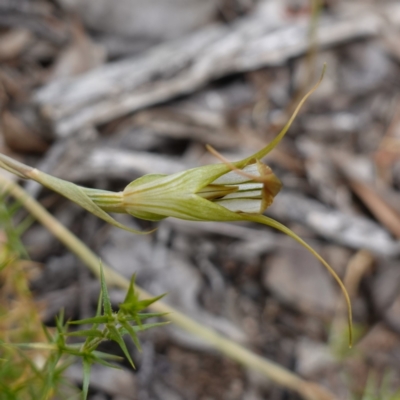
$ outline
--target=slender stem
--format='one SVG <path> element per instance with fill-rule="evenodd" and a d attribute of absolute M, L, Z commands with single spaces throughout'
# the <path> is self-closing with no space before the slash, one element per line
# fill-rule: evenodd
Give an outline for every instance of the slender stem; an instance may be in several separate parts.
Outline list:
<path fill-rule="evenodd" d="M 247 220 L 261 223 L 268 226 L 272 227 L 282 232 L 295 240 L 305 248 L 319 260 L 333 277 L 337 282 L 344 296 L 347 305 L 348 313 L 349 342 L 349 347 L 351 348 L 353 344 L 352 316 L 352 309 L 350 297 L 344 284 L 333 268 L 309 245 L 292 231 L 284 225 L 273 219 L 263 215 L 253 215 L 247 214 L 246 216 Z"/>
<path fill-rule="evenodd" d="M 156 312 L 167 313 L 169 320 L 184 330 L 203 339 L 222 353 L 246 367 L 253 369 L 263 374 L 274 382 L 298 393 L 306 400 L 336 400 L 335 396 L 322 387 L 302 379 L 293 373 L 275 363 L 257 355 L 236 343 L 220 335 L 214 331 L 202 325 L 162 302 L 158 301 L 149 307 Z M 7 192 L 20 201 L 23 206 L 43 225 L 51 232 L 72 252 L 98 277 L 100 276 L 100 259 L 82 242 L 50 214 L 35 200 L 28 195 L 21 187 L 0 175 L 0 185 L 1 191 Z M 102 264 L 106 281 L 108 285 L 116 286 L 126 290 L 129 288 L 129 281 L 124 277 L 106 265 Z M 152 298 L 144 289 L 134 286 L 142 298 Z"/>

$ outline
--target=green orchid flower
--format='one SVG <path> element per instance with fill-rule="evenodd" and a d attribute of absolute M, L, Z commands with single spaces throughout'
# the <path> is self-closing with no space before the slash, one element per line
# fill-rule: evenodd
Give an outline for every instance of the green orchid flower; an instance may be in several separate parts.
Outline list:
<path fill-rule="evenodd" d="M 281 184 L 270 168 L 261 161 L 283 138 L 303 104 L 318 86 L 321 81 L 322 75 L 320 80 L 302 99 L 287 124 L 272 142 L 256 153 L 242 160 L 232 163 L 226 160 L 213 149 L 208 147 L 211 152 L 224 162 L 218 164 L 208 165 L 191 169 L 170 175 L 152 174 L 146 175 L 133 181 L 122 192 L 113 192 L 82 187 L 46 174 L 0 154 L 0 166 L 23 178 L 32 179 L 70 199 L 98 217 L 115 226 L 136 233 L 149 233 L 134 230 L 125 226 L 114 219 L 109 213 L 125 213 L 144 220 L 159 221 L 167 217 L 196 221 L 251 221 L 270 226 L 291 237 L 312 253 L 328 270 L 338 283 L 344 295 L 348 308 L 350 346 L 352 342 L 352 314 L 349 296 L 341 280 L 328 263 L 305 242 L 287 227 L 263 214 L 267 207 L 270 206 L 281 188 Z"/>

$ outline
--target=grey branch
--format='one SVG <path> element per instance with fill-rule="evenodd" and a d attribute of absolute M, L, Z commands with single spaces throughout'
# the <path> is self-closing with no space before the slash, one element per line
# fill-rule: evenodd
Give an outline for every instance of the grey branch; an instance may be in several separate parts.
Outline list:
<path fill-rule="evenodd" d="M 220 24 L 207 27 L 183 39 L 162 44 L 139 56 L 108 64 L 79 77 L 55 81 L 37 91 L 34 100 L 42 112 L 54 125 L 56 137 L 66 137 L 84 128 L 107 122 L 122 115 L 193 92 L 209 82 L 229 74 L 254 70 L 262 67 L 282 65 L 289 59 L 303 54 L 309 49 L 308 24 L 306 20 L 295 22 L 281 17 L 275 20 L 264 7 L 259 7 L 257 12 L 230 26 Z M 387 23 L 384 16 L 372 11 L 361 13 L 353 10 L 353 12 L 343 12 L 332 18 L 322 18 L 318 30 L 318 46 L 328 47 L 359 38 L 377 36 Z M 392 6 L 391 15 L 400 14 L 400 5 Z"/>

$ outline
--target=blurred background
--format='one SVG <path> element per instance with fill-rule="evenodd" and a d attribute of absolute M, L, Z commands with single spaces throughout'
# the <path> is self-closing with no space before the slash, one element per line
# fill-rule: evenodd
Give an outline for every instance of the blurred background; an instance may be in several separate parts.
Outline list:
<path fill-rule="evenodd" d="M 273 230 L 250 224 L 195 223 L 166 219 L 152 235 L 134 235 L 107 225 L 78 207 L 29 181 L 23 186 L 110 265 L 129 278 L 136 271 L 138 283 L 155 295 L 167 292 L 166 301 L 189 316 L 301 376 L 329 389 L 339 399 L 398 399 L 400 386 L 400 129 L 400 5 L 399 1 L 221 0 L 0 0 L 0 152 L 59 177 L 90 187 L 119 191 L 138 176 L 149 173 L 170 173 L 218 161 L 204 149 L 207 143 L 233 161 L 260 149 L 279 132 L 306 91 L 319 79 L 324 62 L 328 65 L 322 84 L 306 103 L 283 142 L 266 159 L 285 186 L 266 213 L 290 227 L 317 250 L 345 281 L 353 301 L 356 342 L 353 350 L 348 350 L 345 307 L 338 286 L 317 260 L 294 241 Z M 122 371 L 96 367 L 92 373 L 90 399 L 189 400 L 295 400 L 299 396 L 223 357 L 198 339 L 171 325 L 141 334 L 141 354 L 128 342 L 137 371 L 122 363 Z M 55 315 L 64 307 L 67 318 L 85 318 L 94 315 L 100 284 L 44 227 L 34 223 L 23 235 L 23 242 L 38 270 L 30 282 L 43 322 L 53 326 Z M 82 379 L 81 364 L 74 364 L 65 372 L 78 388 Z M 157 226 L 122 215 L 118 220 L 139 230 Z M 123 292 L 111 291 L 115 305 L 123 298 Z M 119 347 L 110 344 L 106 350 L 120 355 Z"/>

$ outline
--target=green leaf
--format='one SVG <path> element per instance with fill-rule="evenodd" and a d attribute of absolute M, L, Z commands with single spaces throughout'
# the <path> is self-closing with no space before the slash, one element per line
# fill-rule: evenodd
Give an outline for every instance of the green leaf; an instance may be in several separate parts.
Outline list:
<path fill-rule="evenodd" d="M 152 304 L 164 297 L 167 294 L 161 294 L 161 295 L 148 299 L 142 300 L 138 302 L 136 307 L 137 311 L 141 311 L 141 310 L 145 309 Z"/>
<path fill-rule="evenodd" d="M 91 354 L 91 356 L 95 358 L 98 363 L 98 360 L 105 360 L 122 361 L 123 359 L 123 357 L 118 356 L 111 354 L 95 350 Z"/>
<path fill-rule="evenodd" d="M 130 326 L 136 334 L 138 333 L 149 329 L 158 327 L 166 325 L 170 323 L 169 321 L 164 321 L 166 322 L 161 322 L 144 324 L 135 326 L 130 325 Z M 122 335 L 129 334 L 131 333 L 127 330 L 124 330 L 120 332 Z M 125 329 L 125 325 L 120 324 L 124 327 Z"/>
<path fill-rule="evenodd" d="M 137 317 L 138 312 L 146 308 L 158 300 L 165 296 L 165 294 L 152 298 L 143 300 L 139 300 L 139 298 L 135 290 L 135 282 L 136 276 L 134 273 L 131 278 L 129 288 L 125 297 L 124 302 L 119 305 L 120 311 L 117 313 L 127 314 L 133 316 L 135 320 L 139 324 L 141 324 L 141 319 Z"/>
<path fill-rule="evenodd" d="M 45 186 L 53 190 L 76 203 L 88 211 L 112 225 L 131 232 L 139 234 L 144 234 L 148 232 L 142 232 L 128 227 L 120 223 L 104 211 L 90 199 L 90 197 L 85 193 L 85 189 L 68 181 L 65 181 L 37 171 L 35 175 L 30 175 L 31 178 L 36 180 Z"/>
<path fill-rule="evenodd" d="M 49 399 L 53 390 L 53 388 L 57 386 L 56 383 L 56 373 L 57 365 L 60 360 L 62 354 L 60 352 L 56 353 L 53 353 L 47 360 L 43 370 L 46 371 L 45 379 L 45 383 L 42 389 L 42 394 L 41 398 L 45 399 Z"/>
<path fill-rule="evenodd" d="M 104 312 L 105 315 L 111 317 L 113 313 L 110 300 L 108 293 L 106 282 L 104 274 L 104 270 L 101 261 L 100 263 L 100 278 L 101 288 L 102 300 Z"/>
<path fill-rule="evenodd" d="M 42 329 L 48 341 L 50 342 L 52 341 L 52 337 L 46 326 L 42 324 Z"/>
<path fill-rule="evenodd" d="M 136 273 L 134 273 L 131 277 L 130 284 L 124 300 L 122 304 L 126 303 L 133 302 L 137 301 L 138 296 L 136 295 L 135 290 Z"/>
<path fill-rule="evenodd" d="M 102 315 L 102 293 L 100 289 L 97 305 L 96 312 L 96 317 L 98 317 Z"/>
<path fill-rule="evenodd" d="M 100 358 L 94 357 L 94 361 L 99 364 L 104 366 L 107 367 L 115 369 L 122 369 L 121 367 L 116 364 L 113 364 L 109 362 L 102 358 Z M 123 359 L 122 357 L 118 357 L 118 361 L 124 360 Z"/>
<path fill-rule="evenodd" d="M 83 357 L 83 381 L 82 394 L 82 398 L 85 400 L 87 399 L 89 386 L 90 381 L 91 361 L 90 359 L 85 357 L 84 359 Z"/>
<path fill-rule="evenodd" d="M 128 360 L 135 370 L 135 366 L 124 341 L 118 329 L 114 326 L 109 326 L 110 336 L 111 339 L 119 344 L 120 347 Z"/>
<path fill-rule="evenodd" d="M 54 336 L 52 341 L 57 344 L 60 350 L 65 347 L 65 340 L 64 336 L 67 331 L 67 327 L 66 323 L 64 326 L 64 310 L 61 310 L 59 316 L 56 317 L 56 324 L 57 334 Z"/>
<path fill-rule="evenodd" d="M 21 258 L 25 258 L 29 259 L 29 256 L 24 246 L 21 241 L 17 228 L 14 227 L 12 219 L 12 213 L 6 203 L 4 195 L 0 195 L 0 220 L 2 227 L 5 231 L 7 236 L 7 244 L 11 251 L 17 255 Z M 0 269 L 3 269 L 8 263 L 12 261 L 12 257 L 11 259 L 7 260 L 5 265 Z"/>
<path fill-rule="evenodd" d="M 141 346 L 135 330 L 128 322 L 123 322 L 125 323 L 121 323 L 121 324 L 124 329 L 121 333 L 123 336 L 125 333 L 125 331 L 129 334 L 138 350 L 141 351 Z"/>
<path fill-rule="evenodd" d="M 36 342 L 34 343 L 19 343 L 15 344 L 11 343 L 4 344 L 4 346 L 13 347 L 18 347 L 22 349 L 35 350 L 42 350 L 55 351 L 59 350 L 59 348 L 56 344 L 52 343 L 42 343 Z"/>

